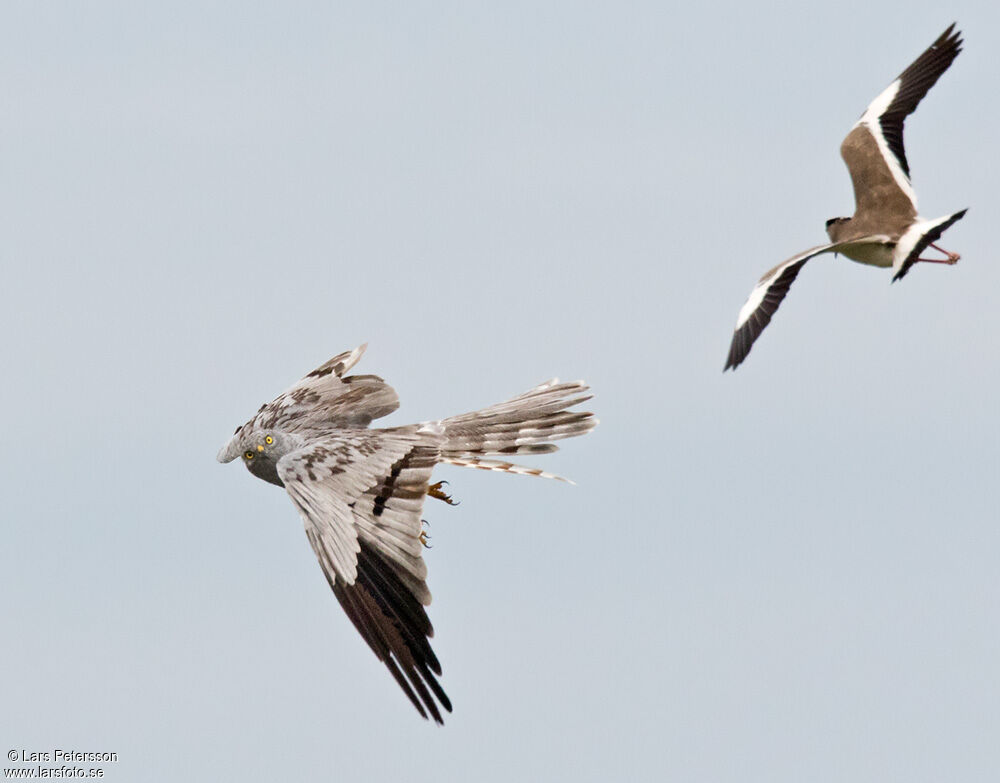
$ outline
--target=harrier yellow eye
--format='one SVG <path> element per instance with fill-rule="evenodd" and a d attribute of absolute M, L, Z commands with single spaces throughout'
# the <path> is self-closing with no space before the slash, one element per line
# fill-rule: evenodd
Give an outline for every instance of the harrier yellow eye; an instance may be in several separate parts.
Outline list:
<path fill-rule="evenodd" d="M 244 456 L 247 461 L 252 460 L 254 456 L 253 452 L 249 450 L 245 452 Z"/>
<path fill-rule="evenodd" d="M 271 436 L 266 436 L 265 441 L 265 443 L 269 445 L 273 443 L 273 437 Z"/>

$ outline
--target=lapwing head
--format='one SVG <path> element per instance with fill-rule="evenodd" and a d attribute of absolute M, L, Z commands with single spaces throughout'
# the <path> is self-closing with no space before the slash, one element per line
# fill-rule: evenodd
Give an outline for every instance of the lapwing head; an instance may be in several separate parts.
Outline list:
<path fill-rule="evenodd" d="M 838 241 L 838 240 L 842 227 L 852 219 L 848 217 L 835 217 L 826 220 L 826 230 L 831 241 L 834 242 Z"/>

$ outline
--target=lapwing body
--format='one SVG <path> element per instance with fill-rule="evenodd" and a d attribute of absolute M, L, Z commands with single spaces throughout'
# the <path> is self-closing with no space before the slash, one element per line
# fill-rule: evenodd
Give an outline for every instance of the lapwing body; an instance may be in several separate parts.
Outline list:
<path fill-rule="evenodd" d="M 862 264 L 894 269 L 893 281 L 900 280 L 918 261 L 953 264 L 960 258 L 957 254 L 944 251 L 934 244 L 948 227 L 965 215 L 966 209 L 934 220 L 919 216 L 903 143 L 904 121 L 961 51 L 961 35 L 951 24 L 938 39 L 871 103 L 843 141 L 840 151 L 852 179 L 856 208 L 853 217 L 832 218 L 825 223 L 830 243 L 812 248 L 789 259 L 773 268 L 760 279 L 740 312 L 725 369 L 735 368 L 745 360 L 754 342 L 770 321 L 802 266 L 810 259 L 826 253 L 837 253 Z M 946 254 L 944 259 L 920 257 L 929 246 Z"/>

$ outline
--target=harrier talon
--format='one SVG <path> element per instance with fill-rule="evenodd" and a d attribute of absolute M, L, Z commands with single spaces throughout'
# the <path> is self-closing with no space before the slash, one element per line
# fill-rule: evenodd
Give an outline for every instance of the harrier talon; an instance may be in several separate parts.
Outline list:
<path fill-rule="evenodd" d="M 429 496 L 443 501 L 452 506 L 458 505 L 458 501 L 454 501 L 451 496 L 446 493 L 442 490 L 443 485 L 447 484 L 447 481 L 441 481 L 429 486 L 426 493 Z"/>
<path fill-rule="evenodd" d="M 426 548 L 433 548 L 428 542 L 431 536 L 426 531 L 422 530 L 419 536 L 419 539 L 422 545 Z M 427 524 L 426 520 L 422 520 L 423 524 Z"/>

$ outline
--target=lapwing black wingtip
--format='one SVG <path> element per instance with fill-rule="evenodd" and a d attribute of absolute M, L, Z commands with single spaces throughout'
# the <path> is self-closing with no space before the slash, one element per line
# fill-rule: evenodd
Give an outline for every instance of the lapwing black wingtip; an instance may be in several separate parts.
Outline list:
<path fill-rule="evenodd" d="M 957 22 L 952 22 L 938 38 L 931 47 L 933 48 L 953 51 L 952 59 L 958 55 L 962 50 L 961 48 L 964 42 L 962 38 L 962 32 L 955 29 Z"/>
<path fill-rule="evenodd" d="M 890 283 L 893 284 L 904 277 L 909 270 L 908 266 L 907 268 L 902 269 L 894 275 Z"/>
<path fill-rule="evenodd" d="M 745 323 L 741 328 L 737 329 L 734 333 L 728 354 L 727 360 L 723 370 L 724 373 L 729 370 L 735 371 L 746 359 L 753 344 L 753 339 L 750 339 L 748 344 L 746 331 L 747 326 Z"/>

